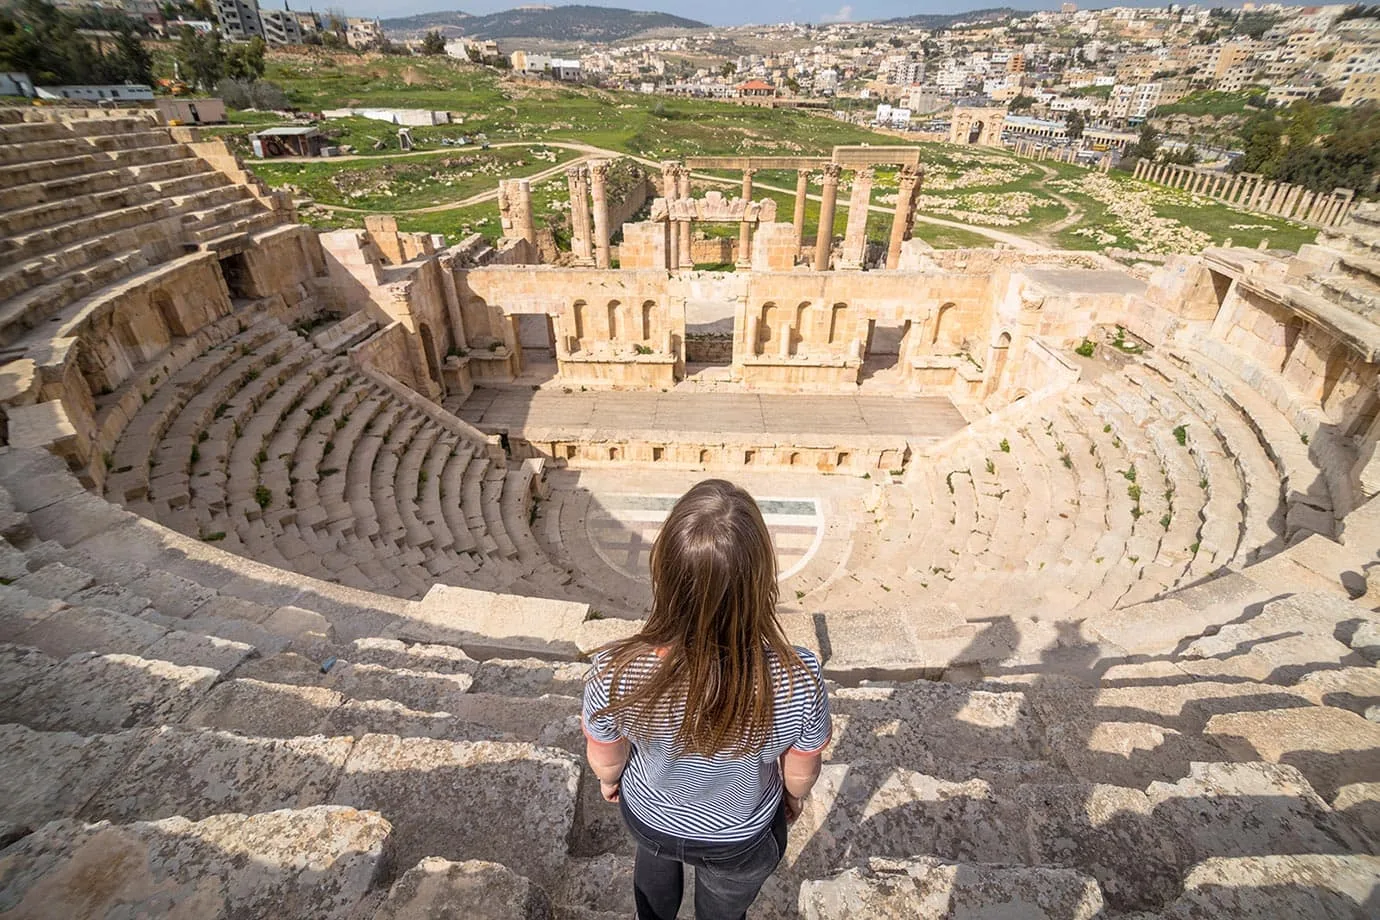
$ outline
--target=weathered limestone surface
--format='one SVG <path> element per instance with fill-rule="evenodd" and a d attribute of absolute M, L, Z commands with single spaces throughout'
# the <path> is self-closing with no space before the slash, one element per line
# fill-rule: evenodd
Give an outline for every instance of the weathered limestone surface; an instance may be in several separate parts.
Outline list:
<path fill-rule="evenodd" d="M 1094 881 L 1074 871 L 1042 868 L 1024 868 L 946 863 L 932 858 L 898 860 L 874 858 L 831 879 L 803 883 L 798 906 L 805 920 L 869 920 L 873 918 L 933 918 L 937 920 L 994 920 L 1019 917 L 1034 920 L 1088 920 L 1102 913 L 1102 896 Z"/>
<path fill-rule="evenodd" d="M 580 767 L 572 755 L 527 744 L 445 742 L 428 739 L 403 739 L 386 735 L 366 735 L 356 742 L 331 799 L 409 818 L 395 824 L 395 847 L 400 864 L 414 864 L 429 855 L 458 860 L 483 859 L 499 862 L 545 886 L 557 877 L 566 855 L 565 842 L 573 822 Z"/>
<path fill-rule="evenodd" d="M 386 903 L 374 916 L 374 920 L 550 920 L 551 910 L 547 895 L 527 879 L 498 864 L 476 860 L 455 862 L 432 857 L 423 860 L 407 872 L 392 886 Z"/>
<path fill-rule="evenodd" d="M 43 826 L 0 853 L 0 913 L 35 920 L 67 920 L 74 917 L 155 916 L 177 918 L 313 917 L 346 920 L 388 866 L 390 825 L 378 814 L 346 807 L 323 807 L 252 815 L 218 815 L 195 823 L 179 817 L 117 826 L 64 820 Z"/>

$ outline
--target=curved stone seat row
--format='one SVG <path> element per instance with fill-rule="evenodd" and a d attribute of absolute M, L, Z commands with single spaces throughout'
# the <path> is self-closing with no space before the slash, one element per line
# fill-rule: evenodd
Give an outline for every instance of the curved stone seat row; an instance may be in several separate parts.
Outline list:
<path fill-rule="evenodd" d="M 178 357 L 151 362 L 162 378 L 140 373 L 124 392 L 102 397 L 103 436 L 113 437 L 105 494 L 186 533 L 272 564 L 344 584 L 417 598 L 438 582 L 564 598 L 570 574 L 549 564 L 529 529 L 533 470 L 511 469 L 489 457 L 483 445 L 446 430 L 355 370 L 346 358 L 322 351 L 270 314 L 246 311 L 219 321 L 197 338 L 207 348 L 199 353 L 178 346 Z M 122 428 L 116 422 L 132 409 Z"/>
<path fill-rule="evenodd" d="M 141 117 L 65 119 L 55 114 L 52 120 L 0 124 L 0 292 L 0 329 L 9 340 L 69 305 L 109 285 L 182 256 L 185 244 L 198 244 L 224 236 L 270 229 L 282 221 L 246 189 L 193 155 L 186 145 L 173 142 L 168 131 Z"/>

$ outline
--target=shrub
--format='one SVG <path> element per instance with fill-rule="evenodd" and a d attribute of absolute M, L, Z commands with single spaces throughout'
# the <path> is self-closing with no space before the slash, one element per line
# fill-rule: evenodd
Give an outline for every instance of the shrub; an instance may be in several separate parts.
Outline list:
<path fill-rule="evenodd" d="M 1186 445 L 1186 425 L 1181 425 L 1173 429 L 1173 434 L 1177 442 L 1181 447 Z"/>
<path fill-rule="evenodd" d="M 261 509 L 266 509 L 273 499 L 273 495 L 272 490 L 265 486 L 261 485 L 255 489 L 255 500 Z"/>
<path fill-rule="evenodd" d="M 1092 357 L 1095 351 L 1095 343 L 1085 338 L 1080 345 L 1075 348 L 1075 352 L 1080 356 L 1088 358 Z"/>
<path fill-rule="evenodd" d="M 1000 450 L 1004 453 L 1010 453 L 1011 449 L 1010 444 L 1007 438 L 1004 438 L 1000 441 L 999 446 Z"/>

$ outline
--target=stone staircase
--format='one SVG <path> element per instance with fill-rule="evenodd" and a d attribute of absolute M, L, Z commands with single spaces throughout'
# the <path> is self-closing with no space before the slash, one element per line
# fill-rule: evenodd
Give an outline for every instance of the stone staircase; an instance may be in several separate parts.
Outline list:
<path fill-rule="evenodd" d="M 435 915 L 606 920 L 630 915 L 631 850 L 581 760 L 578 697 L 584 667 L 575 657 L 521 658 L 492 652 L 529 643 L 534 623 L 514 597 L 512 620 L 471 621 L 463 605 L 442 621 L 424 621 L 424 606 L 280 572 L 152 524 L 91 495 L 48 453 L 0 450 L 0 796 L 0 908 L 24 917 L 122 908 L 157 915 L 182 893 L 206 916 L 410 917 Z M 907 678 L 931 638 L 922 626 L 914 647 L 862 619 L 831 615 L 805 641 L 822 648 L 836 719 L 823 773 L 754 917 L 991 916 L 1051 917 L 1371 917 L 1380 887 L 1380 677 L 1380 617 L 1371 606 L 1329 593 L 1289 591 L 1288 552 L 1152 602 L 1090 616 L 1023 661 L 990 662 L 976 681 L 951 666 L 947 683 Z M 545 614 L 542 621 L 579 654 L 633 625 Z M 867 654 L 882 681 L 865 682 L 849 664 L 867 643 L 890 645 L 894 661 Z M 88 872 L 95 866 L 138 865 L 92 890 Z"/>
<path fill-rule="evenodd" d="M 128 111 L 63 113 L 10 108 L 0 111 L 0 269 L 0 343 L 8 345 L 45 320 L 110 285 L 125 282 L 185 257 L 186 250 L 228 235 L 265 231 L 283 223 L 283 214 L 270 210 L 248 190 L 212 167 L 145 114 Z"/>

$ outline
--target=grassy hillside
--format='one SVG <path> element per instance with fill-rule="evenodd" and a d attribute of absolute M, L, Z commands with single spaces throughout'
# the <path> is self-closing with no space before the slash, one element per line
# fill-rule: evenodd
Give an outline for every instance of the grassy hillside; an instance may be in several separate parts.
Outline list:
<path fill-rule="evenodd" d="M 306 110 L 351 106 L 385 106 L 427 108 L 461 113 L 460 131 L 470 134 L 484 132 L 490 140 L 569 140 L 650 157 L 697 154 L 791 154 L 827 152 L 835 144 L 895 142 L 892 138 L 817 115 L 701 101 L 674 99 L 520 80 L 493 70 L 443 58 L 334 55 L 320 52 L 270 55 L 267 78 L 283 87 L 293 104 Z"/>

